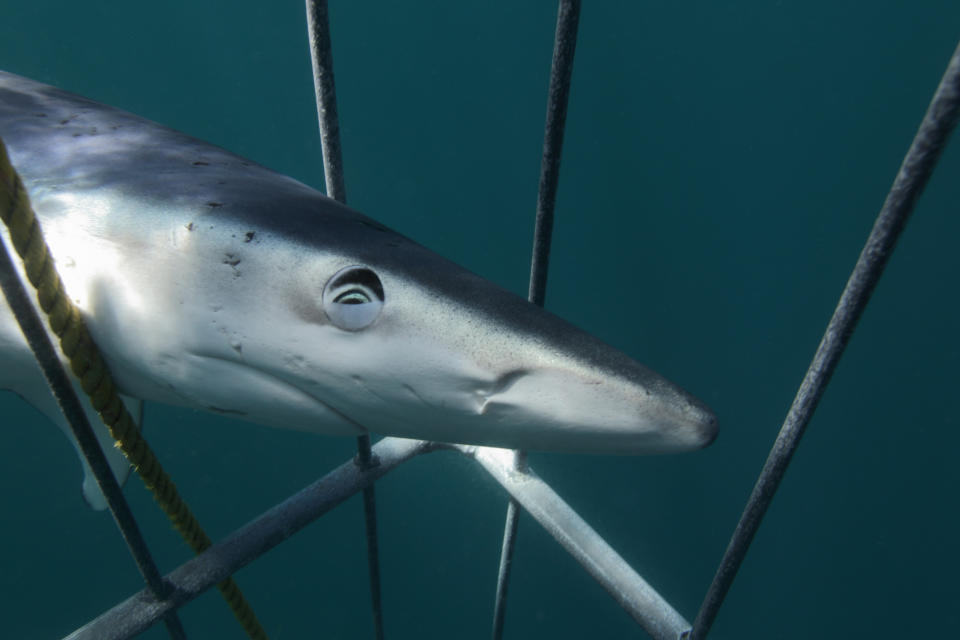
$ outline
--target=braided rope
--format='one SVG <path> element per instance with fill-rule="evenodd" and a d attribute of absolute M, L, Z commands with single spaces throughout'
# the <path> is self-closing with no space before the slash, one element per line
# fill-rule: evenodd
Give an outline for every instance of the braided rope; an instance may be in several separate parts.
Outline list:
<path fill-rule="evenodd" d="M 144 439 L 118 394 L 108 369 L 90 335 L 79 311 L 66 294 L 22 181 L 11 164 L 4 144 L 0 139 L 0 217 L 7 226 L 13 246 L 21 258 L 28 278 L 36 291 L 38 303 L 47 316 L 50 328 L 59 339 L 61 349 L 91 402 L 120 448 L 175 528 L 195 552 L 199 554 L 211 546 L 212 542 L 179 494 L 174 483 Z M 218 589 L 251 639 L 267 640 L 266 634 L 232 576 L 218 584 Z"/>

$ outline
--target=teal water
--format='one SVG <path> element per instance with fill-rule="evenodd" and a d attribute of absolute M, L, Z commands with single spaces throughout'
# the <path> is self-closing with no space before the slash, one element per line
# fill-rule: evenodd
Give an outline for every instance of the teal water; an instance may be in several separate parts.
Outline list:
<path fill-rule="evenodd" d="M 561 179 L 548 307 L 665 374 L 708 402 L 720 417 L 721 438 L 698 454 L 650 459 L 533 454 L 531 463 L 612 545 L 691 620 L 847 276 L 960 33 L 960 4 L 931 2 L 584 3 Z M 958 451 L 956 293 L 960 144 L 956 139 L 943 158 L 831 385 L 714 628 L 714 638 L 896 638 L 940 635 L 957 626 Z M 349 202 L 355 207 L 506 287 L 524 293 L 555 11 L 553 2 L 331 4 Z M 322 184 L 302 3 L 174 2 L 6 3 L 0 23 L 0 66 L 171 125 L 314 185 Z M 80 467 L 65 438 L 11 394 L 0 394 L 0 481 L 3 509 L 0 539 L 0 637 L 59 638 L 142 586 L 108 515 L 90 512 L 79 496 Z M 488 638 L 505 497 L 493 481 L 459 458 L 437 453 L 404 466 L 378 484 L 387 638 Z M 277 431 L 169 407 L 148 406 L 148 436 L 212 536 L 220 537 L 351 456 L 352 441 Z M 272 638 L 371 638 L 361 506 L 352 500 L 237 575 Z M 507 619 L 507 638 L 642 638 L 640 628 L 529 518 L 522 520 Z M 190 557 L 135 479 L 125 490 L 164 571 Z M 186 607 L 181 614 L 191 638 L 241 637 L 215 592 Z"/>

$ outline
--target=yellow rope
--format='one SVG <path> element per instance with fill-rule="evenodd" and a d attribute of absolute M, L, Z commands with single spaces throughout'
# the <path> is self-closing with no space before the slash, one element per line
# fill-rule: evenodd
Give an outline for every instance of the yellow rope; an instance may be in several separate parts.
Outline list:
<path fill-rule="evenodd" d="M 61 349 L 86 393 L 116 442 L 179 533 L 198 555 L 212 545 L 211 541 L 179 494 L 173 482 L 147 444 L 119 396 L 107 367 L 91 337 L 79 311 L 66 295 L 23 183 L 11 164 L 4 144 L 0 139 L 0 218 L 7 225 L 13 245 L 23 262 L 28 278 L 34 287 L 40 307 L 47 315 L 50 328 L 60 340 Z M 234 580 L 228 577 L 217 586 L 250 638 L 267 640 L 267 636 Z"/>

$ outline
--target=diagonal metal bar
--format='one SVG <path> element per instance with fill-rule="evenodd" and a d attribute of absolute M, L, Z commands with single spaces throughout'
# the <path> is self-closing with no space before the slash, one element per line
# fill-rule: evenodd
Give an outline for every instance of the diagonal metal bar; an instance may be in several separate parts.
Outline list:
<path fill-rule="evenodd" d="M 308 32 L 315 89 L 327 195 L 346 205 L 346 195 L 334 76 L 328 5 L 326 0 L 306 0 Z M 368 566 L 371 596 L 371 605 L 376 640 L 383 640 L 384 632 L 377 527 L 375 489 L 371 483 L 363 492 L 364 513 L 368 548 Z M 357 438 L 358 453 L 355 463 L 364 468 L 376 465 L 378 460 L 371 455 L 371 441 L 369 435 L 365 434 Z"/>
<path fill-rule="evenodd" d="M 206 551 L 186 562 L 165 577 L 173 589 L 169 599 L 160 600 L 147 590 L 141 591 L 70 634 L 65 640 L 125 640 L 145 631 L 161 617 L 192 600 L 202 593 L 285 540 L 318 518 L 404 462 L 420 454 L 434 450 L 435 445 L 423 441 L 385 437 L 372 449 L 380 464 L 365 469 L 350 460 L 215 544 Z"/>
<path fill-rule="evenodd" d="M 351 460 L 235 531 L 203 553 L 192 558 L 166 576 L 165 580 L 172 586 L 172 594 L 163 601 L 146 590 L 139 592 L 70 634 L 66 640 L 125 640 L 143 632 L 166 614 L 185 604 L 287 539 L 310 523 L 410 459 L 435 450 L 456 451 L 479 462 L 508 492 L 525 509 L 657 640 L 680 640 L 690 625 L 640 576 L 560 497 L 530 469 L 514 469 L 513 451 L 493 448 L 443 444 L 389 437 L 381 440 L 373 447 L 373 453 L 380 462 L 375 466 L 364 469 Z"/>
<path fill-rule="evenodd" d="M 77 395 L 59 359 L 41 320 L 32 304 L 3 241 L 0 238 L 0 287 L 36 358 L 64 416 L 106 499 L 112 515 L 153 598 L 162 600 L 168 596 L 171 589 L 163 580 L 129 507 L 102 451 Z M 186 639 L 185 630 L 175 612 L 171 611 L 164 618 L 170 637 L 176 640 Z"/>
<path fill-rule="evenodd" d="M 502 485 L 519 504 L 530 513 L 561 546 L 577 560 L 655 640 L 681 640 L 690 628 L 689 623 L 661 596 L 545 482 L 529 469 L 518 471 L 514 468 L 512 450 L 456 445 L 455 449 L 473 458 Z"/>
<path fill-rule="evenodd" d="M 708 633 L 805 430 L 916 203 L 928 181 L 960 113 L 960 44 L 950 61 L 850 277 L 822 339 L 751 494 L 695 621 L 690 640 L 701 640 Z"/>
<path fill-rule="evenodd" d="M 545 299 L 556 195 L 558 185 L 562 146 L 576 44 L 581 0 L 560 0 L 555 34 L 539 185 L 528 295 L 530 302 L 542 307 Z M 495 599 L 492 636 L 493 640 L 500 640 L 503 635 L 506 607 L 506 601 L 519 522 L 519 505 L 511 496 L 507 507 Z M 514 454 L 514 469 L 521 470 L 526 467 L 526 453 L 517 450 Z"/>

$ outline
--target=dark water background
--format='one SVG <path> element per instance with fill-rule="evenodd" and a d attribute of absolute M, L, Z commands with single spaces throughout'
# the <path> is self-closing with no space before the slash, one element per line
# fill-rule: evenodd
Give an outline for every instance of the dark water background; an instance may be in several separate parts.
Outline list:
<path fill-rule="evenodd" d="M 682 384 L 715 408 L 723 431 L 714 446 L 701 453 L 656 459 L 533 454 L 532 465 L 687 617 L 692 618 L 853 262 L 960 34 L 960 5 L 954 1 L 610 2 L 584 3 L 562 173 L 548 307 Z M 956 238 L 960 232 L 960 143 L 955 139 L 928 187 L 714 628 L 716 638 L 894 638 L 948 635 L 957 627 L 958 470 Z M 525 292 L 555 8 L 554 2 L 334 2 L 331 11 L 349 201 L 353 206 L 508 288 Z M 319 187 L 322 178 L 302 2 L 5 2 L 0 20 L 0 67 L 127 109 L 217 144 Z M 142 587 L 109 516 L 89 511 L 79 496 L 80 468 L 72 449 L 56 429 L 11 394 L 0 394 L 0 519 L 0 637 L 56 639 Z M 387 638 L 488 638 L 505 497 L 492 480 L 453 454 L 435 454 L 405 465 L 378 484 Z M 148 436 L 212 536 L 218 538 L 351 456 L 352 441 L 284 432 L 154 404 L 147 409 Z M 272 638 L 370 638 L 361 504 L 354 499 L 237 575 Z M 628 616 L 530 519 L 523 519 L 507 620 L 508 638 L 644 638 Z M 125 489 L 165 572 L 190 556 L 136 479 Z M 241 637 L 225 606 L 213 592 L 181 611 L 193 638 Z"/>

